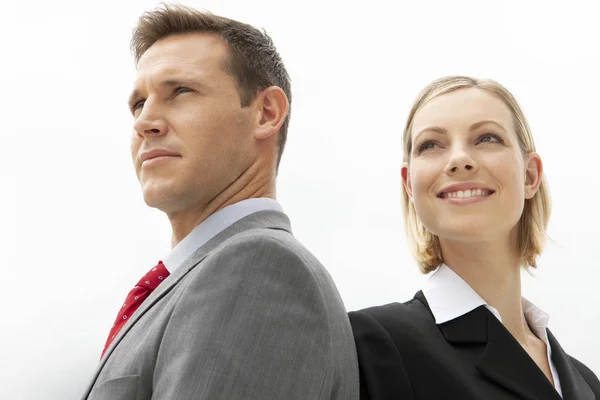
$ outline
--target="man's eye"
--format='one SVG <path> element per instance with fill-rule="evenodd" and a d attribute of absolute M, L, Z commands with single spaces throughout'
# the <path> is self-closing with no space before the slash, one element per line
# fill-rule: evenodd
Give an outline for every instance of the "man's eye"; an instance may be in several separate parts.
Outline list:
<path fill-rule="evenodd" d="M 179 94 L 184 93 L 191 92 L 194 90 L 184 87 L 179 87 L 174 90 L 175 95 L 176 94 Z"/>
<path fill-rule="evenodd" d="M 132 111 L 135 111 L 140 108 L 143 107 L 145 100 L 141 100 L 137 102 L 131 107 Z"/>

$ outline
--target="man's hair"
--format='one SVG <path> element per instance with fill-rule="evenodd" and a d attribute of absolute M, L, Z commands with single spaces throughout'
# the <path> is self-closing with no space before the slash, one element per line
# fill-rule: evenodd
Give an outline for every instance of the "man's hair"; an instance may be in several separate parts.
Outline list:
<path fill-rule="evenodd" d="M 291 109 L 292 97 L 290 79 L 283 62 L 272 40 L 263 29 L 262 32 L 253 26 L 207 12 L 198 10 L 182 5 L 170 5 L 162 3 L 162 7 L 156 8 L 141 15 L 131 40 L 131 47 L 136 63 L 153 44 L 162 39 L 172 35 L 190 33 L 210 33 L 216 35 L 227 43 L 229 48 L 229 56 L 224 65 L 224 70 L 233 76 L 237 83 L 242 107 L 248 106 L 256 95 L 262 90 L 271 86 L 279 86 L 287 96 L 290 107 L 288 114 L 280 129 L 278 145 L 279 149 L 277 165 L 279 165 L 286 141 Z"/>
<path fill-rule="evenodd" d="M 501 84 L 491 79 L 480 79 L 464 76 L 447 76 L 434 81 L 422 90 L 415 101 L 411 110 L 404 130 L 403 143 L 404 150 L 403 161 L 410 163 L 413 143 L 411 134 L 413 121 L 416 113 L 426 104 L 437 97 L 462 89 L 475 88 L 482 90 L 502 100 L 511 112 L 520 149 L 523 156 L 536 151 L 533 135 L 523 112 L 513 95 Z M 519 222 L 518 241 L 518 249 L 522 264 L 526 267 L 536 268 L 536 258 L 543 250 L 551 207 L 551 199 L 546 179 L 542 175 L 542 181 L 535 195 L 530 199 L 525 200 L 524 209 Z M 403 211 L 405 226 L 411 250 L 419 264 L 421 272 L 428 273 L 436 269 L 443 261 L 439 238 L 425 227 L 420 220 L 413 205 L 404 187 L 402 195 Z"/>

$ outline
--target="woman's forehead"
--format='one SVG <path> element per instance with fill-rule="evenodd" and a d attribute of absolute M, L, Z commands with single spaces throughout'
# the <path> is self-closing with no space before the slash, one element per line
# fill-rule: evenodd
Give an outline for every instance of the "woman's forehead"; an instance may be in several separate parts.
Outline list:
<path fill-rule="evenodd" d="M 466 88 L 443 94 L 429 101 L 416 112 L 412 124 L 412 135 L 431 128 L 436 128 L 448 130 L 455 129 L 468 129 L 474 125 L 486 121 L 492 121 L 508 130 L 513 129 L 513 116 L 509 107 L 497 96 L 484 90 L 476 88 Z"/>

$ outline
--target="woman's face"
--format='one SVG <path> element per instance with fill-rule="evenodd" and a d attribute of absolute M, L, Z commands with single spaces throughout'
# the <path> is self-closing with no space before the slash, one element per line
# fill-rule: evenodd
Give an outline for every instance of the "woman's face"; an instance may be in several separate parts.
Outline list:
<path fill-rule="evenodd" d="M 538 154 L 532 153 L 524 156 L 520 150 L 510 109 L 503 101 L 488 92 L 475 88 L 467 88 L 442 95 L 430 101 L 415 113 L 411 134 L 413 146 L 409 163 L 405 163 L 402 170 L 403 183 L 421 221 L 428 230 L 439 237 L 441 241 L 447 240 L 469 242 L 494 240 L 508 237 L 514 230 L 523 211 L 525 199 L 533 197 L 541 181 L 542 164 Z"/>

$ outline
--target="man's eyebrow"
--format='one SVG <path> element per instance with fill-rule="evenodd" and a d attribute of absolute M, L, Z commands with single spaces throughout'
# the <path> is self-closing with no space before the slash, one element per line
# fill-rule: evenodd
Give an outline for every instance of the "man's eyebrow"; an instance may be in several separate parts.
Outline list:
<path fill-rule="evenodd" d="M 161 87 L 166 87 L 164 86 L 170 87 L 189 86 L 193 86 L 198 87 L 205 86 L 201 81 L 195 78 L 175 78 L 177 79 L 170 78 L 172 79 L 167 79 L 160 82 L 159 85 Z"/>
<path fill-rule="evenodd" d="M 167 79 L 160 82 L 158 86 L 161 87 L 178 87 L 182 86 L 203 87 L 206 85 L 199 80 L 194 78 L 179 78 L 177 79 Z M 135 89 L 131 94 L 128 99 L 128 105 L 131 110 L 135 104 L 137 100 L 141 95 L 140 89 Z"/>

